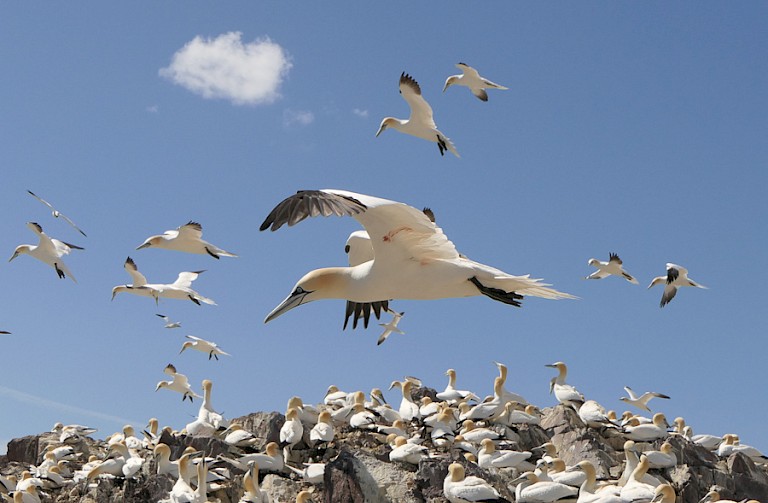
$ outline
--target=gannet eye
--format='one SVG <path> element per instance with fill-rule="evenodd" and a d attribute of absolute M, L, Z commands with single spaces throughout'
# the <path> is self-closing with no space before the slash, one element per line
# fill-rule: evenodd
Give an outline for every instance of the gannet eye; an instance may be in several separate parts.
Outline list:
<path fill-rule="evenodd" d="M 345 253 L 347 253 L 348 254 L 350 250 L 350 245 L 346 245 L 345 248 Z"/>
<path fill-rule="evenodd" d="M 305 290 L 301 287 L 296 287 L 296 288 L 293 293 L 293 295 L 297 295 L 305 293 Z"/>

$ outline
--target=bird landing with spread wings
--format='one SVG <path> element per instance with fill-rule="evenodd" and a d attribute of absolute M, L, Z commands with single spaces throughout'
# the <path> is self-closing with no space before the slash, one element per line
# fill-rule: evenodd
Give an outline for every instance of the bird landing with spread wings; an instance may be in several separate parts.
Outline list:
<path fill-rule="evenodd" d="M 336 189 L 301 191 L 287 198 L 276 206 L 261 225 L 260 230 L 270 229 L 274 231 L 286 224 L 292 226 L 311 216 L 351 216 L 361 223 L 369 235 L 374 253 L 374 259 L 352 267 L 331 267 L 313 270 L 300 279 L 286 299 L 267 315 L 265 323 L 296 307 L 314 300 L 327 299 L 344 299 L 353 303 L 381 305 L 393 299 L 427 300 L 484 295 L 494 300 L 518 307 L 525 295 L 551 299 L 572 299 L 577 297 L 556 290 L 529 275 L 515 276 L 460 255 L 454 245 L 424 212 L 402 203 Z M 379 318 L 381 307 L 373 313 Z"/>

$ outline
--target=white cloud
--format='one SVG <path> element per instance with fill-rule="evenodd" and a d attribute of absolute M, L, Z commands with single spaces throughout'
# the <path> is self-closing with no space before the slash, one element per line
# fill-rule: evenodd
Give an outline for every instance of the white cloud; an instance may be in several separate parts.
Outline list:
<path fill-rule="evenodd" d="M 285 127 L 290 127 L 294 125 L 306 126 L 310 124 L 314 121 L 314 115 L 311 111 L 307 111 L 286 109 L 283 113 L 283 123 Z"/>
<path fill-rule="evenodd" d="M 370 115 L 369 114 L 368 110 L 364 110 L 356 108 L 355 107 L 352 111 L 354 115 L 355 115 L 362 118 L 366 118 Z"/>
<path fill-rule="evenodd" d="M 152 106 L 147 106 L 145 110 L 150 113 L 158 113 L 159 111 L 159 106 L 157 105 L 150 105 Z"/>
<path fill-rule="evenodd" d="M 272 102 L 280 96 L 278 89 L 291 66 L 288 56 L 281 46 L 266 38 L 243 44 L 240 32 L 229 32 L 212 39 L 197 36 L 173 55 L 170 65 L 159 70 L 160 75 L 189 90 L 206 98 L 218 98 L 227 99 L 238 105 L 253 105 Z"/>

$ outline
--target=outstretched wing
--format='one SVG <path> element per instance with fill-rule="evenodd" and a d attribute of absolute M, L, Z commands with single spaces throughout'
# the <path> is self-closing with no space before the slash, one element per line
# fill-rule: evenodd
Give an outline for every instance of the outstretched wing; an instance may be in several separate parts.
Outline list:
<path fill-rule="evenodd" d="M 124 269 L 128 272 L 132 279 L 132 287 L 140 287 L 147 284 L 147 281 L 144 275 L 139 272 L 135 263 L 131 257 L 127 257 L 127 258 L 124 264 Z"/>
<path fill-rule="evenodd" d="M 411 110 L 409 119 L 426 125 L 432 128 L 436 128 L 433 116 L 433 112 L 430 106 L 422 96 L 420 87 L 416 80 L 409 75 L 403 72 L 401 75 L 399 85 L 400 93 L 408 104 Z"/>

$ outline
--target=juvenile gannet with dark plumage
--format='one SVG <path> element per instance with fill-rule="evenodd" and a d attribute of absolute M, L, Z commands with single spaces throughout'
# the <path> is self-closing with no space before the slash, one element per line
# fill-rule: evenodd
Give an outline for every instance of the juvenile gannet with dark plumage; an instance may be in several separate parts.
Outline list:
<path fill-rule="evenodd" d="M 39 238 L 38 245 L 34 245 L 24 244 L 17 246 L 12 256 L 10 257 L 9 262 L 13 260 L 18 256 L 22 254 L 27 254 L 45 263 L 54 268 L 59 278 L 64 278 L 68 275 L 72 281 L 77 282 L 75 278 L 70 271 L 62 259 L 63 255 L 69 254 L 72 249 L 83 250 L 83 248 L 48 236 L 44 233 L 41 226 L 34 222 L 28 222 L 27 225 Z"/>
<path fill-rule="evenodd" d="M 167 230 L 162 234 L 149 237 L 141 245 L 136 248 L 138 250 L 151 247 L 178 251 L 195 254 L 207 254 L 218 260 L 220 256 L 233 257 L 237 257 L 237 255 L 226 251 L 206 241 L 202 240 L 202 227 L 198 222 L 191 221 L 173 230 Z"/>
<path fill-rule="evenodd" d="M 437 143 L 441 156 L 447 149 L 456 156 L 460 157 L 452 141 L 438 130 L 433 118 L 433 111 L 423 96 L 419 85 L 414 78 L 404 72 L 400 75 L 399 86 L 400 93 L 408 104 L 411 112 L 408 121 L 391 117 L 384 117 L 376 134 L 377 138 L 381 132 L 388 128 L 392 128 L 404 133 Z"/>
<path fill-rule="evenodd" d="M 666 283 L 660 304 L 662 308 L 674 298 L 677 292 L 678 287 L 682 287 L 687 286 L 705 289 L 708 288 L 695 282 L 688 277 L 688 270 L 681 266 L 670 263 L 666 263 L 667 272 L 666 276 L 661 276 L 654 278 L 648 288 L 650 288 L 661 283 Z"/>
<path fill-rule="evenodd" d="M 452 85 L 459 85 L 468 87 L 472 94 L 482 101 L 487 102 L 489 98 L 485 89 L 490 89 L 507 90 L 508 88 L 495 83 L 479 75 L 478 71 L 469 65 L 460 62 L 454 66 L 462 70 L 462 74 L 450 76 L 446 79 L 443 92 Z"/>
<path fill-rule="evenodd" d="M 205 303 L 211 305 L 217 305 L 213 300 L 202 296 L 190 287 L 192 283 L 203 271 L 185 272 L 181 272 L 174 283 L 168 284 L 152 284 L 148 283 L 144 275 L 139 272 L 135 263 L 131 257 L 128 256 L 123 266 L 132 278 L 132 284 L 115 286 L 112 290 L 112 301 L 118 293 L 124 292 L 136 295 L 153 297 L 158 302 L 160 297 L 165 298 L 190 300 L 198 305 Z"/>
<path fill-rule="evenodd" d="M 584 279 L 601 279 L 613 275 L 625 278 L 629 283 L 638 284 L 638 280 L 623 270 L 623 262 L 616 253 L 609 253 L 609 261 L 606 262 L 598 260 L 594 258 L 589 259 L 588 264 L 597 268 L 598 269 Z"/>
<path fill-rule="evenodd" d="M 393 299 L 427 300 L 445 298 L 485 295 L 495 300 L 518 307 L 524 294 L 550 299 L 575 298 L 571 295 L 557 291 L 528 276 L 514 276 L 460 255 L 442 231 L 423 212 L 405 204 L 347 191 L 327 189 L 300 192 L 287 198 L 275 207 L 262 224 L 260 230 L 270 228 L 275 231 L 285 224 L 293 225 L 310 216 L 325 215 L 352 216 L 365 227 L 371 238 L 375 259 L 353 267 L 332 267 L 313 270 L 300 279 L 289 296 L 266 317 L 267 322 L 300 305 L 314 300 L 336 298 L 363 304 L 381 303 Z"/>

